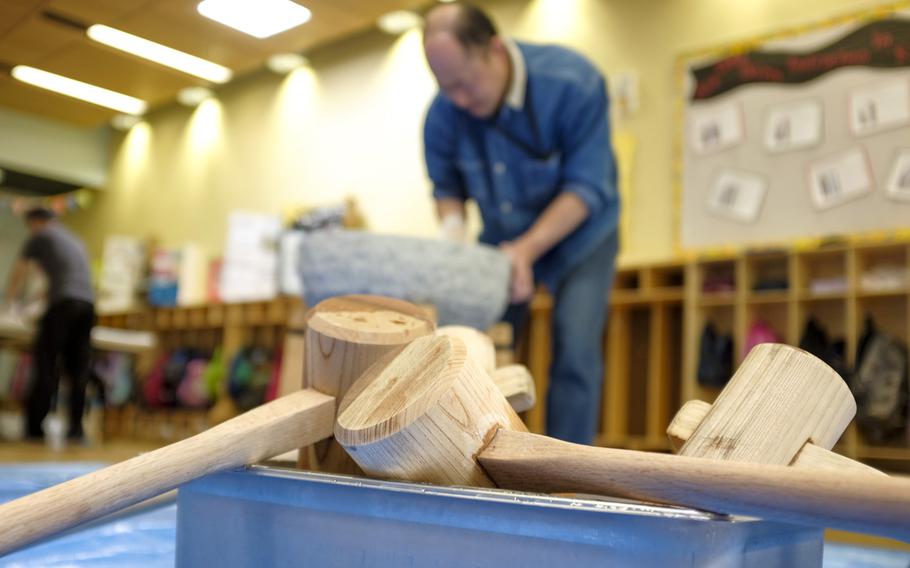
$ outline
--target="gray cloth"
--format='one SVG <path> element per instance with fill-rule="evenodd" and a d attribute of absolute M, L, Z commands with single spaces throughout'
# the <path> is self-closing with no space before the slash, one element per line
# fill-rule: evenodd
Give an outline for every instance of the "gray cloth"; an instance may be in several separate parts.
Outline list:
<path fill-rule="evenodd" d="M 61 300 L 72 299 L 93 302 L 94 296 L 87 253 L 81 240 L 57 222 L 52 222 L 44 229 L 34 235 L 25 243 L 21 257 L 36 261 L 48 278 L 48 306 L 52 305 Z"/>
<path fill-rule="evenodd" d="M 311 233 L 302 238 L 299 259 L 305 301 L 311 306 L 329 297 L 351 294 L 372 294 L 392 297 L 416 303 L 432 304 L 437 309 L 439 325 L 467 325 L 484 331 L 503 316 L 509 300 L 510 263 L 507 257 L 497 249 L 486 245 L 465 245 L 445 241 L 337 230 Z"/>

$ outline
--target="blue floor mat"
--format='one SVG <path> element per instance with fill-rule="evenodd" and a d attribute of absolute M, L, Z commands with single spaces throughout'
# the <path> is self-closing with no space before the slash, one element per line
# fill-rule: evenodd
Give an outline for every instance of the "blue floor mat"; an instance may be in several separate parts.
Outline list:
<path fill-rule="evenodd" d="M 176 520 L 176 503 L 166 503 L 149 507 L 133 513 L 117 515 L 104 521 L 99 521 L 36 544 L 0 559 L 0 567 L 124 567 L 173 567 L 175 562 Z M 8 501 L 98 469 L 104 465 L 95 463 L 37 463 L 0 466 L 0 502 Z"/>

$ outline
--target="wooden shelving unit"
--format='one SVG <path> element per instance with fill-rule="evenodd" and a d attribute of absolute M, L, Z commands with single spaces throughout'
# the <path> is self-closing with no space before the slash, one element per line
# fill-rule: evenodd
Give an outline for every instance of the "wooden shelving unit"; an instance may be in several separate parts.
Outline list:
<path fill-rule="evenodd" d="M 910 287 L 907 283 L 887 289 L 865 289 L 862 284 L 864 275 L 880 266 L 887 265 L 910 270 L 910 243 L 898 241 L 876 243 L 848 244 L 810 249 L 793 249 L 756 253 L 742 253 L 721 261 L 714 259 L 697 259 L 688 265 L 686 316 L 687 345 L 684 351 L 683 399 L 697 398 L 711 402 L 720 390 L 702 387 L 697 380 L 698 337 L 705 322 L 709 317 L 734 336 L 736 349 L 735 364 L 742 362 L 747 331 L 753 320 L 760 318 L 769 324 L 785 343 L 798 346 L 807 321 L 813 317 L 826 329 L 831 338 L 844 341 L 847 367 L 852 369 L 866 314 L 872 315 L 878 326 L 905 343 L 910 337 Z M 857 460 L 902 461 L 910 460 L 910 446 L 874 446 L 865 441 L 856 427 L 851 425 L 835 449 Z M 702 292 L 702 278 L 709 267 L 725 261 L 734 267 L 736 278 L 733 304 L 709 301 Z M 761 291 L 753 290 L 758 279 L 783 279 L 788 283 L 787 290 Z"/>
<path fill-rule="evenodd" d="M 281 298 L 271 301 L 230 304 L 210 304 L 195 306 L 168 308 L 152 308 L 131 313 L 103 315 L 99 317 L 99 324 L 117 328 L 150 330 L 158 335 L 158 348 L 137 360 L 136 374 L 139 381 L 138 388 L 159 355 L 179 347 L 193 347 L 209 352 L 220 346 L 226 366 L 241 348 L 252 345 L 273 348 L 281 346 L 292 315 L 302 310 L 302 303 L 294 298 Z M 134 403 L 105 411 L 104 436 L 167 442 L 178 440 L 197 433 L 231 416 L 235 412 L 227 396 L 222 396 L 212 409 L 172 408 L 151 409 Z"/>
<path fill-rule="evenodd" d="M 714 400 L 721 389 L 700 385 L 697 380 L 699 343 L 703 326 L 711 320 L 721 332 L 734 336 L 734 366 L 742 362 L 749 325 L 758 318 L 764 320 L 786 344 L 798 345 L 809 318 L 815 318 L 834 339 L 844 340 L 847 367 L 852 369 L 866 314 L 871 314 L 879 327 L 907 344 L 910 335 L 910 280 L 893 288 L 864 289 L 863 275 L 883 265 L 900 266 L 910 271 L 910 243 L 901 241 L 860 244 L 847 244 L 807 249 L 790 248 L 697 258 L 686 262 L 621 267 L 616 274 L 605 338 L 605 370 L 599 444 L 633 449 L 668 450 L 664 432 L 674 412 L 687 399 Z M 528 415 L 529 428 L 538 433 L 545 430 L 545 400 L 550 360 L 550 320 L 553 300 L 543 291 L 533 299 L 528 364 L 537 382 L 540 405 Z M 855 459 L 883 462 L 910 462 L 910 445 L 877 446 L 867 443 L 853 424 L 834 449 Z M 777 289 L 760 290 L 774 280 L 780 283 Z M 716 285 L 717 281 L 730 283 L 729 289 Z M 709 278 L 716 282 L 705 290 Z"/>
<path fill-rule="evenodd" d="M 686 265 L 682 263 L 665 263 L 645 266 L 622 267 L 617 271 L 614 289 L 611 294 L 610 311 L 605 338 L 605 381 L 602 396 L 602 411 L 598 444 L 648 450 L 667 450 L 669 446 L 664 431 L 678 406 L 681 370 L 671 362 L 680 360 L 683 341 L 683 307 L 685 296 Z M 529 429 L 542 433 L 545 429 L 545 406 L 550 360 L 552 298 L 541 291 L 532 302 L 528 365 L 537 382 L 539 404 L 527 417 Z"/>

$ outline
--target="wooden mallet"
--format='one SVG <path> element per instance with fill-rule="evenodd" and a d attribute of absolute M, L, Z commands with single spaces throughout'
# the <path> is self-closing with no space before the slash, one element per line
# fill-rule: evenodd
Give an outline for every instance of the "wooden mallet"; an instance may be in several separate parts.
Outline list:
<path fill-rule="evenodd" d="M 464 344 L 455 338 L 437 336 L 417 339 L 392 358 L 388 356 L 371 367 L 346 395 L 336 422 L 335 435 L 362 468 L 372 476 L 447 484 L 490 486 L 530 491 L 595 493 L 694 507 L 721 513 L 748 515 L 789 522 L 873 533 L 910 540 L 910 481 L 879 475 L 786 467 L 808 441 L 829 449 L 850 421 L 856 406 L 842 379 L 822 362 L 797 349 L 779 345 L 763 345 L 753 351 L 686 444 L 692 456 L 675 456 L 577 445 L 527 433 L 514 412 L 479 365 L 468 358 Z"/>
<path fill-rule="evenodd" d="M 524 365 L 516 364 L 507 365 L 497 368 L 495 347 L 492 340 L 487 334 L 467 326 L 450 325 L 439 327 L 436 331 L 436 335 L 444 335 L 461 339 L 465 345 L 469 356 L 475 360 L 490 376 L 494 382 L 516 412 L 522 412 L 532 409 L 536 402 L 536 390 L 534 380 L 529 370 Z"/>
<path fill-rule="evenodd" d="M 210 473 L 255 463 L 332 436 L 336 404 L 358 376 L 378 358 L 397 350 L 414 339 L 432 333 L 435 325 L 417 307 L 406 302 L 373 296 L 349 296 L 326 300 L 315 307 L 309 315 L 308 325 L 313 332 L 307 355 L 307 388 L 263 405 L 190 438 L 4 504 L 0 506 L 0 556 L 35 541 L 163 493 L 181 484 Z"/>

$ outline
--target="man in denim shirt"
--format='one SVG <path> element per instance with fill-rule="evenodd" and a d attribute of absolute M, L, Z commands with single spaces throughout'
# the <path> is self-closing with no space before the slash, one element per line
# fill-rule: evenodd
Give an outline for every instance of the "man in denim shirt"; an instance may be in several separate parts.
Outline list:
<path fill-rule="evenodd" d="M 555 297 L 553 324 L 553 355 L 547 405 L 548 435 L 580 443 L 593 443 L 603 377 L 602 337 L 617 248 L 618 200 L 615 163 L 609 136 L 607 92 L 604 78 L 591 63 L 577 53 L 561 47 L 517 43 L 498 35 L 489 17 L 473 5 L 462 3 L 436 7 L 427 14 L 424 38 L 425 55 L 441 89 L 428 111 L 425 124 L 425 157 L 439 216 L 445 227 L 463 218 L 465 200 L 475 199 L 484 220 L 480 241 L 500 246 L 512 259 L 512 307 L 506 317 L 519 331 L 525 321 L 536 281 L 544 283 Z"/>

